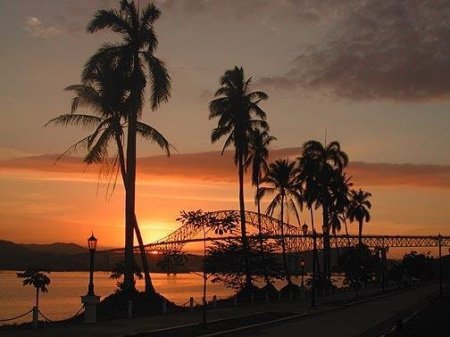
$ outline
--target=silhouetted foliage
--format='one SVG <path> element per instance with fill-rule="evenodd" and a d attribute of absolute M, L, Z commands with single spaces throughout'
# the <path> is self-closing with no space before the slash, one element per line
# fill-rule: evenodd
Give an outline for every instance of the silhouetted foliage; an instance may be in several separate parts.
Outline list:
<path fill-rule="evenodd" d="M 296 175 L 297 171 L 295 162 L 291 162 L 286 159 L 282 159 L 270 164 L 267 172 L 261 181 L 263 184 L 259 191 L 258 199 L 262 198 L 269 193 L 274 195 L 272 200 L 267 207 L 267 213 L 272 216 L 277 208 L 280 210 L 281 232 L 282 237 L 281 242 L 283 262 L 286 280 L 290 286 L 292 283 L 286 256 L 286 246 L 284 236 L 284 232 L 285 210 L 287 210 L 286 214 L 293 213 L 299 224 L 299 207 L 301 210 L 303 201 L 298 186 Z"/>
<path fill-rule="evenodd" d="M 369 222 L 371 218 L 369 210 L 371 209 L 371 203 L 368 199 L 372 196 L 371 193 L 363 191 L 361 188 L 357 191 L 353 190 L 350 193 L 350 201 L 348 209 L 348 218 L 352 223 L 355 219 L 359 225 L 358 233 L 359 237 L 359 244 L 362 245 L 362 237 L 363 223 L 364 221 Z"/>
<path fill-rule="evenodd" d="M 336 231 L 340 225 L 338 214 L 343 214 L 345 209 L 337 209 L 336 196 L 344 196 L 336 191 L 336 186 L 343 186 L 335 183 L 342 181 L 343 171 L 347 165 L 349 160 L 347 154 L 342 150 L 339 142 L 333 141 L 324 145 L 318 141 L 314 140 L 310 140 L 303 144 L 301 157 L 299 159 L 299 164 L 300 172 L 299 177 L 305 196 L 305 202 L 311 210 L 311 218 L 312 216 L 312 207 L 316 208 L 322 207 L 324 239 L 324 273 L 329 280 L 331 276 L 330 253 L 330 241 L 329 236 L 330 230 Z M 313 217 L 312 224 L 314 228 Z"/>
<path fill-rule="evenodd" d="M 266 119 L 266 114 L 259 105 L 260 102 L 268 99 L 268 95 L 261 91 L 250 92 L 251 78 L 246 79 L 243 68 L 235 66 L 234 69 L 227 70 L 220 80 L 221 87 L 215 92 L 215 99 L 210 102 L 209 107 L 209 119 L 218 118 L 217 127 L 212 130 L 211 137 L 211 142 L 215 143 L 222 138 L 226 138 L 223 147 L 222 154 L 229 146 L 234 146 L 235 150 L 235 163 L 238 167 L 239 187 L 239 201 L 242 243 L 242 248 L 244 265 L 248 265 L 249 262 L 245 215 L 244 186 L 244 173 L 245 163 L 249 153 L 249 145 L 252 132 L 256 129 L 265 130 L 269 129 Z M 246 268 L 246 278 L 247 286 L 251 288 L 251 277 L 248 266 Z"/>
<path fill-rule="evenodd" d="M 206 261 L 206 266 L 207 272 L 213 275 L 212 282 L 217 283 L 221 283 L 227 287 L 240 290 L 246 288 L 246 272 L 242 257 L 242 248 L 240 240 L 233 239 L 225 241 L 216 241 L 208 249 Z M 259 244 L 258 240 L 249 240 L 249 266 L 252 277 L 252 280 L 262 280 L 267 276 L 269 280 L 279 279 L 283 278 L 284 274 L 275 254 L 275 244 L 264 243 L 263 247 L 264 251 L 264 256 L 265 266 L 260 263 L 260 258 Z"/>
<path fill-rule="evenodd" d="M 172 249 L 168 249 L 163 251 L 162 256 L 160 260 L 157 264 L 157 267 L 162 271 L 169 275 L 170 273 L 175 274 L 180 271 L 180 268 L 183 267 L 188 258 L 186 254 L 179 250 Z"/>
<path fill-rule="evenodd" d="M 345 273 L 345 284 L 347 284 L 351 287 L 357 290 L 360 288 L 361 284 L 371 280 L 373 273 L 378 271 L 379 263 L 379 259 L 377 255 L 372 253 L 368 247 L 364 245 L 359 245 L 356 247 L 347 248 L 345 252 L 341 254 L 338 260 L 338 268 Z"/>
<path fill-rule="evenodd" d="M 228 233 L 230 233 L 236 228 L 238 220 L 238 216 L 236 213 L 232 213 L 228 214 L 224 217 L 218 217 L 215 213 L 205 212 L 200 209 L 195 211 L 181 211 L 180 216 L 176 220 L 181 222 L 184 225 L 188 224 L 203 230 L 205 234 L 212 230 L 218 235 L 222 235 Z"/>
<path fill-rule="evenodd" d="M 88 83 L 95 77 L 98 70 L 105 63 L 114 65 L 121 74 L 125 75 L 129 88 L 125 103 L 126 118 L 128 125 L 126 160 L 125 170 L 126 174 L 125 241 L 125 273 L 124 278 L 125 288 L 132 291 L 134 286 L 133 277 L 133 261 L 134 229 L 136 225 L 135 206 L 136 154 L 136 136 L 139 132 L 138 119 L 142 113 L 146 86 L 149 82 L 151 107 L 154 111 L 162 103 L 167 101 L 170 95 L 170 78 L 165 64 L 154 55 L 158 42 L 154 27 L 156 21 L 162 13 L 152 4 L 148 4 L 140 10 L 133 1 L 121 0 L 119 11 L 113 9 L 97 11 L 87 27 L 88 32 L 93 33 L 107 28 L 121 35 L 122 40 L 113 44 L 107 42 L 86 62 L 82 75 L 82 83 Z M 153 287 L 149 284 L 148 292 L 154 292 Z M 152 136 L 149 139 L 158 143 L 156 137 Z"/>
<path fill-rule="evenodd" d="M 116 284 L 118 289 L 120 290 L 124 290 L 124 282 L 119 280 L 125 275 L 125 262 L 123 261 L 118 261 L 113 268 L 109 277 L 112 279 L 118 280 Z M 133 261 L 133 272 L 135 279 L 133 280 L 134 284 L 136 283 L 136 279 L 140 279 L 139 280 L 143 279 L 142 271 L 140 267 L 138 266 L 134 260 Z"/>
<path fill-rule="evenodd" d="M 51 282 L 50 278 L 45 274 L 50 274 L 50 272 L 45 270 L 33 269 L 28 269 L 21 273 L 17 273 L 17 277 L 23 278 L 23 284 L 24 286 L 28 285 L 32 285 L 36 290 L 36 307 L 40 306 L 39 305 L 39 292 L 49 292 L 47 287 Z"/>
<path fill-rule="evenodd" d="M 414 277 L 422 281 L 427 281 L 434 277 L 433 262 L 434 258 L 429 255 L 419 254 L 415 251 L 411 251 L 410 253 L 404 255 L 401 264 L 408 278 Z"/>

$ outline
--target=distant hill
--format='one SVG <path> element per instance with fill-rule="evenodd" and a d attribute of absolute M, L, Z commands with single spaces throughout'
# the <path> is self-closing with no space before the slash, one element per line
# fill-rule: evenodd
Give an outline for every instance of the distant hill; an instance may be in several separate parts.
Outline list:
<path fill-rule="evenodd" d="M 86 254 L 87 252 L 87 247 L 83 247 L 79 245 L 72 243 L 64 243 L 56 242 L 58 243 L 46 244 L 21 244 L 21 246 L 26 248 L 33 252 L 46 253 L 59 254 L 63 255 Z"/>
<path fill-rule="evenodd" d="M 52 271 L 88 271 L 89 267 L 89 253 L 86 247 L 71 243 L 35 244 L 18 244 L 8 241 L 0 240 L 0 270 L 24 270 L 29 267 L 49 270 Z M 102 253 L 100 251 L 96 254 L 95 263 L 95 270 L 111 271 L 116 263 L 123 259 L 122 254 L 108 253 Z M 203 265 L 201 256 L 188 254 L 188 260 L 184 267 L 180 267 L 180 272 L 191 270 L 200 271 Z M 157 265 L 161 258 L 160 255 L 149 254 L 148 259 L 151 271 L 155 272 L 159 271 Z M 136 263 L 141 264 L 140 257 L 136 256 Z"/>

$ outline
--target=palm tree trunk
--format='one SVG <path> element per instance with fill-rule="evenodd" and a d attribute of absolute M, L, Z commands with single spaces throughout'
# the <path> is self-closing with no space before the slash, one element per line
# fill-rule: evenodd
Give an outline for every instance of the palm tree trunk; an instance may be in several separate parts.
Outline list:
<path fill-rule="evenodd" d="M 251 277 L 249 268 L 248 245 L 248 239 L 246 233 L 245 207 L 244 196 L 244 173 L 243 156 L 241 152 L 238 157 L 238 162 L 239 184 L 239 194 L 240 214 L 241 226 L 242 246 L 244 262 L 244 268 L 246 279 L 246 287 L 250 288 L 252 285 Z"/>
<path fill-rule="evenodd" d="M 359 222 L 359 232 L 358 236 L 359 234 L 358 241 L 360 247 L 362 244 L 362 235 L 363 221 L 361 220 L 357 221 Z"/>
<path fill-rule="evenodd" d="M 310 210 L 311 224 L 313 232 L 315 229 L 314 222 L 313 209 L 311 205 Z"/>
<path fill-rule="evenodd" d="M 139 246 L 142 263 L 145 282 L 145 291 L 147 295 L 154 294 L 155 290 L 151 280 L 149 267 L 147 258 L 141 233 L 138 224 L 136 214 L 134 217 L 134 224 L 133 226 L 135 231 Z M 125 191 L 127 187 L 126 178 L 126 174 L 125 159 L 123 147 L 120 137 L 116 134 L 116 141 L 118 149 L 119 156 L 119 160 L 123 182 Z"/>
<path fill-rule="evenodd" d="M 140 252 L 143 268 L 145 284 L 145 293 L 148 295 L 155 294 L 156 292 L 151 280 L 149 266 L 145 249 L 141 233 L 138 224 L 136 216 L 135 215 L 135 219 L 134 228 L 139 246 L 140 250 Z"/>
<path fill-rule="evenodd" d="M 311 204 L 310 210 L 311 224 L 313 232 L 315 229 L 314 220 L 313 209 Z M 316 258 L 317 273 L 320 274 L 320 263 L 318 258 Z"/>
<path fill-rule="evenodd" d="M 40 288 L 36 287 L 36 308 L 39 308 L 39 289 Z"/>
<path fill-rule="evenodd" d="M 347 223 L 345 219 L 344 218 L 344 222 L 347 239 L 348 245 L 350 248 L 351 242 L 349 236 Z"/>
<path fill-rule="evenodd" d="M 284 231 L 284 195 L 282 195 L 281 202 L 281 218 L 280 216 L 281 222 L 281 236 L 282 254 L 283 262 L 286 278 L 288 285 L 292 285 L 292 283 L 288 266 L 287 261 L 285 244 Z"/>
<path fill-rule="evenodd" d="M 125 263 L 124 286 L 125 291 L 131 292 L 134 291 L 133 260 L 134 233 L 135 213 L 135 191 L 136 169 L 136 150 L 137 116 L 140 104 L 139 99 L 139 95 L 141 87 L 138 70 L 139 66 L 139 56 L 138 51 L 135 51 L 134 56 L 133 84 L 130 94 L 130 98 L 131 104 L 128 119 L 128 128 L 126 165 L 127 181 L 125 208 Z"/>
<path fill-rule="evenodd" d="M 263 269 L 264 277 L 266 284 L 270 284 L 270 281 L 268 276 L 267 269 L 265 263 L 264 249 L 263 245 L 262 232 L 261 214 L 260 203 L 260 199 L 258 196 L 257 201 L 258 222 L 258 227 L 259 241 L 260 249 L 261 261 Z M 257 197 L 259 194 L 259 178 L 256 183 Z"/>
<path fill-rule="evenodd" d="M 324 264 L 323 269 L 324 267 L 324 276 L 326 281 L 329 281 L 331 279 L 330 274 L 331 270 L 330 269 L 330 250 L 329 229 L 329 220 L 328 209 L 326 205 L 323 205 L 323 244 L 324 248 L 323 250 L 324 254 L 323 258 Z"/>

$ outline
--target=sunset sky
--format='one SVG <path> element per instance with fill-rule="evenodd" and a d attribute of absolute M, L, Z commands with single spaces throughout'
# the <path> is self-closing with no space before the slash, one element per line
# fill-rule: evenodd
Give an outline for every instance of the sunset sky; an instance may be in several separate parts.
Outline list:
<path fill-rule="evenodd" d="M 272 134 L 279 140 L 273 143 L 271 159 L 300 155 L 300 146 L 309 139 L 338 140 L 351 159 L 349 170 L 356 185 L 373 193 L 372 221 L 365 226 L 365 233 L 450 235 L 450 75 L 450 2 L 443 0 L 386 0 L 382 1 L 332 0 L 223 1 L 215 0 L 156 0 L 162 14 L 155 27 L 160 42 L 155 54 L 166 62 L 171 74 L 173 88 L 171 100 L 154 113 L 146 106 L 144 120 L 164 134 L 177 149 L 171 158 L 166 158 L 154 144 L 140 142 L 138 153 L 137 212 L 145 241 L 150 242 L 160 238 L 177 228 L 176 219 L 180 210 L 202 209 L 206 210 L 237 209 L 237 176 L 230 153 L 220 158 L 222 143 L 210 144 L 210 133 L 216 122 L 208 120 L 208 104 L 219 85 L 220 76 L 234 65 L 243 66 L 248 76 L 252 76 L 256 89 L 264 90 L 270 98 L 261 105 L 267 113 Z M 42 126 L 53 117 L 70 111 L 71 94 L 62 90 L 69 85 L 78 83 L 82 66 L 102 43 L 116 39 L 113 33 L 86 34 L 85 28 L 96 9 L 115 7 L 117 2 L 105 0 L 0 0 L 0 113 L 0 239 L 26 243 L 73 242 L 83 244 L 93 228 L 103 247 L 123 245 L 123 189 L 119 181 L 112 197 L 108 198 L 106 186 L 98 183 L 98 167 L 87 168 L 76 156 L 54 163 L 56 157 L 87 131 Z M 254 209 L 254 192 L 249 183 L 246 189 L 247 208 Z M 350 224 L 350 231 L 356 234 L 357 224 Z M 310 221 L 303 213 L 301 221 Z"/>

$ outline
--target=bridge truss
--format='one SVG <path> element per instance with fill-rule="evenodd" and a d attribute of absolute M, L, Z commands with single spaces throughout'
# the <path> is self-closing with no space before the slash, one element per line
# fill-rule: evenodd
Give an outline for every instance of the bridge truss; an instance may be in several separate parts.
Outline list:
<path fill-rule="evenodd" d="M 190 224 L 185 224 L 167 236 L 155 242 L 145 245 L 146 252 L 152 252 L 177 251 L 181 250 L 188 244 L 196 242 L 227 240 L 237 240 L 241 238 L 239 224 L 231 235 L 223 236 L 216 235 L 213 231 L 207 232 L 206 238 L 203 237 L 201 228 Z M 372 248 L 429 247 L 450 247 L 450 236 L 417 236 L 395 235 L 363 235 L 362 240 L 365 245 Z M 305 236 L 300 227 L 287 223 L 283 223 L 284 229 L 284 237 L 288 252 L 298 252 L 312 250 L 314 238 L 310 230 Z M 279 220 L 269 216 L 260 214 L 261 228 L 261 236 L 265 239 L 279 244 L 282 238 L 281 233 L 281 228 L 282 224 Z M 357 246 L 359 239 L 357 235 L 330 235 L 330 244 L 332 248 L 339 248 Z M 259 240 L 258 228 L 259 226 L 259 217 L 257 213 L 246 210 L 246 216 L 247 232 L 249 240 Z M 209 213 L 220 219 L 239 212 L 235 210 L 222 210 Z M 323 249 L 323 234 L 317 232 L 316 239 L 317 249 Z M 115 249 L 114 252 L 119 253 L 123 252 L 123 249 Z M 139 248 L 135 246 L 135 252 L 138 253 Z"/>

